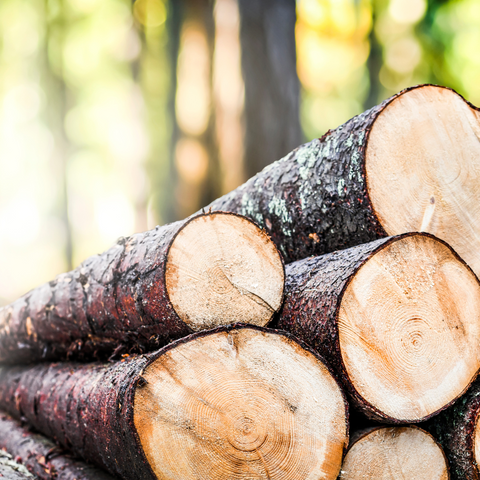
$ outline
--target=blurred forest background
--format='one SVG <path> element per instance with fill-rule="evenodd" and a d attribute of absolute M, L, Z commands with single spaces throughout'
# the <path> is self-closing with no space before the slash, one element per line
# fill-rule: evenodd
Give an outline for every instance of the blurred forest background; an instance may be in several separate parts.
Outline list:
<path fill-rule="evenodd" d="M 79 264 L 84 258 L 107 249 L 118 238 L 187 216 L 232 189 L 303 142 L 319 136 L 402 89 L 420 83 L 436 83 L 452 87 L 476 105 L 480 105 L 480 0 L 223 0 L 0 0 L 0 304 L 6 304 L 30 289 Z"/>

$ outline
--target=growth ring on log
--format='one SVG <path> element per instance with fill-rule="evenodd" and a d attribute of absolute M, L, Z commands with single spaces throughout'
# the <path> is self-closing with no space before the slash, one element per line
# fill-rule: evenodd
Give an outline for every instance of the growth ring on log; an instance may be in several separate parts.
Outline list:
<path fill-rule="evenodd" d="M 448 242 L 472 268 L 476 273 L 480 272 L 480 250 L 478 246 L 480 235 L 480 111 L 450 89 L 427 85 L 404 92 L 392 100 L 375 121 L 369 134 L 365 157 L 366 182 L 369 197 L 378 219 L 389 236 L 414 231 L 423 231 L 431 233 Z"/>
<path fill-rule="evenodd" d="M 419 428 L 411 427 L 398 427 L 376 428 L 361 436 L 348 450 L 341 471 L 340 480 L 362 480 L 367 478 L 382 480 L 413 479 L 420 480 L 449 480 L 449 475 L 447 461 L 442 449 L 430 434 Z"/>
<path fill-rule="evenodd" d="M 189 221 L 177 234 L 169 249 L 166 267 L 165 281 L 170 300 L 180 318 L 195 332 L 224 324 L 227 317 L 230 323 L 242 322 L 260 326 L 266 325 L 276 311 L 280 308 L 283 297 L 284 281 L 284 267 L 277 249 L 266 233 L 246 218 L 237 215 L 216 212 L 211 214 L 198 216 Z"/>
<path fill-rule="evenodd" d="M 316 357 L 287 336 L 249 328 L 241 328 L 207 335 L 200 334 L 196 340 L 179 344 L 159 357 L 144 370 L 142 377 L 145 381 L 137 387 L 134 403 L 134 422 L 141 444 L 151 468 L 157 477 L 166 480 L 221 479 L 240 480 L 245 478 L 286 480 L 309 479 L 335 479 L 338 475 L 347 438 L 346 404 L 338 384 L 323 363 Z"/>
<path fill-rule="evenodd" d="M 429 235 L 416 234 L 399 237 L 375 252 L 358 270 L 345 286 L 338 313 L 338 331 L 342 361 L 351 383 L 360 396 L 382 415 L 408 422 L 423 420 L 436 413 L 459 397 L 471 383 L 480 367 L 480 285 L 475 275 L 445 243 Z"/>

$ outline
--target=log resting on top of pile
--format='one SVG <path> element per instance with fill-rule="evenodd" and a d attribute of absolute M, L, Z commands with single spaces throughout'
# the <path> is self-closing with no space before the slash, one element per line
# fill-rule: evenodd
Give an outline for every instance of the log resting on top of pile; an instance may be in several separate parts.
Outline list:
<path fill-rule="evenodd" d="M 285 303 L 274 326 L 291 333 L 316 349 L 335 370 L 356 407 L 372 419 L 390 423 L 416 423 L 432 417 L 460 397 L 474 379 L 480 366 L 480 284 L 473 272 L 446 243 L 427 233 L 410 233 L 378 240 L 359 246 L 289 264 L 286 268 Z"/>
<path fill-rule="evenodd" d="M 415 231 L 427 231 L 447 241 L 471 267 L 478 276 L 480 269 L 480 111 L 451 89 L 431 85 L 423 85 L 407 89 L 313 141 L 298 148 L 281 160 L 269 166 L 237 189 L 210 204 L 213 209 L 236 212 L 252 218 L 269 233 L 284 255 L 286 263 L 368 242 L 381 237 Z"/>
<path fill-rule="evenodd" d="M 357 438 L 350 444 L 343 463 L 339 480 L 363 480 L 367 479 L 386 480 L 411 479 L 420 480 L 446 480 L 450 478 L 447 460 L 441 447 L 429 433 L 415 426 L 391 427 L 378 426 L 362 432 L 356 432 L 352 435 Z"/>
<path fill-rule="evenodd" d="M 190 333 L 228 323 L 241 322 L 264 326 L 280 307 L 283 299 L 284 271 L 282 260 L 275 246 L 266 233 L 249 220 L 237 214 L 218 212 L 198 215 L 188 220 L 171 224 L 124 239 L 104 253 L 89 258 L 73 271 L 59 276 L 53 281 L 34 289 L 16 301 L 0 310 L 0 363 L 26 363 L 32 361 L 70 358 L 87 359 L 95 356 L 104 357 L 113 353 L 151 350 Z"/>
<path fill-rule="evenodd" d="M 479 377 L 473 384 L 467 393 L 457 402 L 438 416 L 430 420 L 425 427 L 437 438 L 444 449 L 450 465 L 452 480 L 480 480 L 480 379 Z"/>
<path fill-rule="evenodd" d="M 155 354 L 130 357 L 114 364 L 41 364 L 34 366 L 0 366 L 0 407 L 16 417 L 23 417 L 38 430 L 88 460 L 123 478 L 146 480 L 245 479 L 278 480 L 336 479 L 348 439 L 347 403 L 338 384 L 322 360 L 288 334 L 259 327 L 237 325 L 198 333 L 170 344 Z"/>
<path fill-rule="evenodd" d="M 21 426 L 19 422 L 0 412 L 0 448 L 7 452 L 24 466 L 40 480 L 115 480 L 110 475 L 69 455 L 50 440 L 40 434 L 31 432 L 28 428 Z"/>

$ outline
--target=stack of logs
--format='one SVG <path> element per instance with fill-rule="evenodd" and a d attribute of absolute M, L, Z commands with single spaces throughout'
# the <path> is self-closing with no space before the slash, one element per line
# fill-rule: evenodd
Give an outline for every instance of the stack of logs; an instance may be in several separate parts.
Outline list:
<path fill-rule="evenodd" d="M 302 146 L 189 219 L 121 240 L 110 250 L 86 260 L 79 267 L 30 292 L 0 310 L 0 447 L 13 457 L 0 464 L 0 475 L 9 478 L 72 479 L 258 480 L 377 479 L 480 479 L 480 382 L 475 380 L 480 367 L 480 148 L 480 111 L 450 89 L 429 85 L 409 88 L 316 140 Z"/>

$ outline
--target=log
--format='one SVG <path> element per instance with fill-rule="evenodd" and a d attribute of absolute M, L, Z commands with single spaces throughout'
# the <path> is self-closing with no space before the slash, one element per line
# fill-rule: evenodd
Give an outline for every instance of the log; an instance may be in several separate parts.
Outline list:
<path fill-rule="evenodd" d="M 476 276 L 461 258 L 444 242 L 427 233 L 411 233 L 379 240 L 322 256 L 310 258 L 286 265 L 285 303 L 274 326 L 293 334 L 316 349 L 333 367 L 355 406 L 371 419 L 387 423 L 415 423 L 426 420 L 454 402 L 470 385 L 480 367 L 478 348 L 480 341 L 480 285 Z"/>
<path fill-rule="evenodd" d="M 415 479 L 420 480 L 446 480 L 450 478 L 447 460 L 441 447 L 429 433 L 415 426 L 390 427 L 381 426 L 363 431 L 349 447 L 343 463 L 339 480 L 362 480 L 368 478 L 382 480 Z"/>
<path fill-rule="evenodd" d="M 59 360 L 67 358 L 83 360 L 115 354 L 151 350 L 190 333 L 228 323 L 241 322 L 264 326 L 281 306 L 283 295 L 284 271 L 281 257 L 267 234 L 246 218 L 235 214 L 218 212 L 198 215 L 183 222 L 177 222 L 120 240 L 115 246 L 103 253 L 89 258 L 77 268 L 31 291 L 16 301 L 0 310 L 0 363 L 25 363 L 41 360 Z"/>
<path fill-rule="evenodd" d="M 480 428 L 479 424 L 480 410 L 480 380 L 477 379 L 466 394 L 457 402 L 438 416 L 431 419 L 424 427 L 437 438 L 444 449 L 450 465 L 452 480 L 480 480 Z"/>
<path fill-rule="evenodd" d="M 8 454 L 0 450 L 0 478 L 7 480 L 33 480 L 35 477 L 29 473 L 24 466 L 14 461 L 12 457 Z"/>
<path fill-rule="evenodd" d="M 41 480 L 115 480 L 111 476 L 95 467 L 73 457 L 47 438 L 37 433 L 32 432 L 29 428 L 23 426 L 12 418 L 0 412 L 0 447 L 28 469 L 35 477 Z"/>
<path fill-rule="evenodd" d="M 268 232 L 283 254 L 286 264 L 313 255 L 319 255 L 386 237 L 413 231 L 427 231 L 447 241 L 473 269 L 476 274 L 480 274 L 480 205 L 478 191 L 480 176 L 480 111 L 451 89 L 430 85 L 422 85 L 404 90 L 321 137 L 301 146 L 282 159 L 269 166 L 237 189 L 210 204 L 211 209 L 237 212 L 253 219 Z"/>
<path fill-rule="evenodd" d="M 344 449 L 347 443 L 347 404 L 336 381 L 322 360 L 287 334 L 252 326 L 230 326 L 197 333 L 168 345 L 155 354 L 132 356 L 113 364 L 41 364 L 33 366 L 5 366 L 0 368 L 0 407 L 17 418 L 23 417 L 38 430 L 89 461 L 122 478 L 175 480 L 212 479 L 307 479 L 314 478 L 335 479 L 339 472 Z"/>

